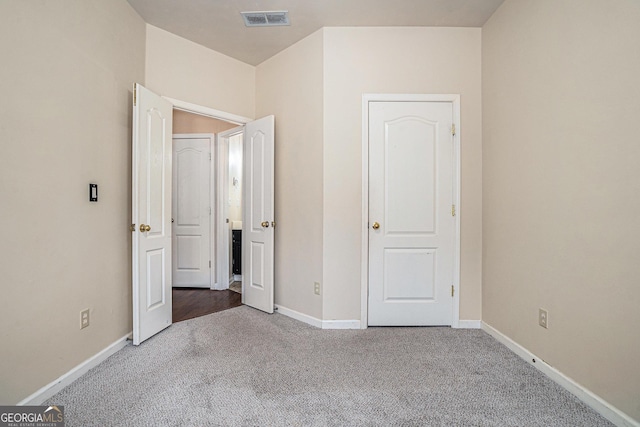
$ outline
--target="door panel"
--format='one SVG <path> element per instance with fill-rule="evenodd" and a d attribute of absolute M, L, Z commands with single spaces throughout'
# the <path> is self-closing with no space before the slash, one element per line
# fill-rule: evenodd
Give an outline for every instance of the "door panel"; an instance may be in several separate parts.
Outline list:
<path fill-rule="evenodd" d="M 171 198 L 171 164 L 172 104 L 138 84 L 134 86 L 133 127 L 132 196 L 132 254 L 133 336 L 133 345 L 138 345 L 143 341 L 170 325 L 172 320 L 171 275 L 171 232 L 170 220 Z"/>
<path fill-rule="evenodd" d="M 243 303 L 269 313 L 273 313 L 274 297 L 274 179 L 274 116 L 269 116 L 247 124 L 245 128 L 244 141 L 243 189 L 244 193 L 242 247 L 243 283 L 243 291 L 242 295 Z"/>
<path fill-rule="evenodd" d="M 260 242 L 252 242 L 251 253 L 251 257 L 252 263 L 251 268 L 252 274 L 249 275 L 251 279 L 249 283 L 250 287 L 256 288 L 260 290 L 264 290 L 264 245 Z"/>
<path fill-rule="evenodd" d="M 173 287 L 194 287 L 211 288 L 211 263 L 212 258 L 211 243 L 211 194 L 210 190 L 211 174 L 211 143 L 213 135 L 209 137 L 181 135 L 176 135 L 173 139 L 173 233 L 173 257 L 172 261 Z"/>
<path fill-rule="evenodd" d="M 385 188 L 386 228 L 387 234 L 416 233 L 433 233 L 435 229 L 436 184 L 437 170 L 435 139 L 436 123 L 417 117 L 404 117 L 385 124 L 385 174 L 384 178 Z M 415 139 L 412 135 L 423 135 L 428 137 Z"/>
<path fill-rule="evenodd" d="M 384 287 L 383 302 L 419 301 L 432 300 L 435 294 L 435 268 L 436 250 L 428 248 L 387 248 L 384 252 Z"/>
<path fill-rule="evenodd" d="M 147 309 L 150 310 L 164 304 L 165 288 L 166 281 L 162 278 L 165 265 L 165 261 L 164 256 L 165 252 L 162 248 L 157 250 L 147 252 L 147 279 L 146 283 L 147 299 Z M 156 286 L 155 283 L 161 283 L 163 286 Z"/>
<path fill-rule="evenodd" d="M 450 291 L 453 279 L 454 219 L 451 215 L 453 200 L 453 143 L 451 131 L 453 120 L 453 107 L 451 102 L 369 102 L 369 109 L 369 286 L 368 325 L 395 325 L 399 326 L 422 325 L 452 325 L 453 301 Z M 370 226 L 375 222 L 380 226 L 376 229 Z"/>
<path fill-rule="evenodd" d="M 265 135 L 262 131 L 257 131 L 250 137 L 251 149 L 248 154 L 250 163 L 251 173 L 250 189 L 251 191 L 251 201 L 249 215 L 250 213 L 252 231 L 257 232 L 263 232 L 261 223 L 266 219 L 265 205 L 264 170 L 265 152 L 264 148 L 265 142 Z"/>

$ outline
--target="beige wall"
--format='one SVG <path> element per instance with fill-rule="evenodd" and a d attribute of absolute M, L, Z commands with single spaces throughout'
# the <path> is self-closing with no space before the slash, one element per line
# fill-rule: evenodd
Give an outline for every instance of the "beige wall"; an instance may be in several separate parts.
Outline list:
<path fill-rule="evenodd" d="M 0 269 L 2 273 L 2 294 L 0 304 L 0 404 L 15 404 L 131 331 L 130 225 L 131 99 L 132 84 L 144 80 L 145 23 L 124 0 L 67 0 L 63 2 L 33 1 L 0 1 L 0 94 L 0 139 L 7 150 L 0 157 Z M 89 329 L 79 330 L 80 310 L 90 308 L 91 324 Z M 88 183 L 99 183 L 99 203 L 88 202 Z"/>
<path fill-rule="evenodd" d="M 483 175 L 483 320 L 632 417 L 640 421 L 640 285 L 640 223 L 637 216 L 640 211 L 640 120 L 640 2 L 628 0 L 547 0 L 507 1 L 483 27 Z M 537 326 L 538 307 L 549 310 L 549 330 Z"/>
<path fill-rule="evenodd" d="M 274 113 L 276 120 L 276 140 L 275 151 L 276 175 L 275 179 L 276 205 L 276 259 L 275 272 L 276 282 L 275 297 L 278 304 L 316 318 L 322 318 L 322 297 L 314 294 L 314 282 L 323 282 L 322 259 L 323 196 L 322 189 L 323 159 L 322 155 L 323 133 L 323 39 L 321 30 L 257 66 L 256 118 Z"/>
<path fill-rule="evenodd" d="M 253 118 L 255 110 L 255 67 L 244 63 L 148 24 L 146 28 L 146 66 L 145 85 L 151 90 L 161 95 L 187 102 L 250 118 Z"/>
<path fill-rule="evenodd" d="M 362 93 L 448 93 L 461 94 L 461 188 L 461 319 L 477 320 L 481 319 L 481 187 L 482 177 L 481 156 L 481 30 L 476 28 L 325 28 L 324 33 L 324 235 L 324 269 L 324 319 L 360 319 L 361 285 L 361 230 L 362 170 L 361 163 L 362 131 Z"/>
<path fill-rule="evenodd" d="M 173 134 L 206 133 L 214 133 L 214 134 L 237 127 L 239 125 L 209 117 L 173 109 Z"/>

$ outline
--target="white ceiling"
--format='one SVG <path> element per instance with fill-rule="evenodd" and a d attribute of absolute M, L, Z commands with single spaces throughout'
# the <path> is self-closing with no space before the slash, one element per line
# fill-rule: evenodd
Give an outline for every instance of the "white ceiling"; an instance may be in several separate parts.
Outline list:
<path fill-rule="evenodd" d="M 141 16 L 148 23 L 249 64 L 256 65 L 293 44 L 322 27 L 343 26 L 426 26 L 481 27 L 505 0 L 127 0 Z M 245 27 L 240 11 L 264 11 L 269 10 L 288 10 L 291 24 L 285 27 Z"/>

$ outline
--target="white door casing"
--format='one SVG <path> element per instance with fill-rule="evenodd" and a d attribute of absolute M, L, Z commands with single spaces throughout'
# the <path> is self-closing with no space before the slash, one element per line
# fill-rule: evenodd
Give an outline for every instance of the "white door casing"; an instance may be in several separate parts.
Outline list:
<path fill-rule="evenodd" d="M 274 116 L 268 116 L 245 125 L 243 152 L 243 219 L 242 252 L 243 286 L 242 303 L 272 314 L 274 307 L 274 159 Z"/>
<path fill-rule="evenodd" d="M 217 261 L 216 266 L 217 280 L 216 289 L 221 290 L 229 288 L 231 272 L 230 260 L 231 234 L 231 223 L 229 219 L 229 139 L 237 135 L 241 138 L 244 131 L 244 126 L 240 126 L 217 134 L 217 148 L 216 152 L 217 160 L 217 187 L 216 185 L 217 196 L 216 211 L 218 212 L 217 225 L 219 232 L 219 238 L 217 238 Z"/>
<path fill-rule="evenodd" d="M 213 134 L 186 134 L 182 135 L 173 135 L 172 224 L 172 287 L 189 287 L 212 288 L 212 269 L 213 263 L 211 223 L 212 218 L 211 195 L 212 180 L 211 169 L 212 157 L 211 148 L 215 138 Z"/>
<path fill-rule="evenodd" d="M 132 260 L 133 344 L 137 345 L 170 325 L 172 321 L 171 266 L 171 193 L 172 152 L 171 148 L 172 126 L 172 104 L 140 85 L 135 83 L 134 90 L 132 152 Z"/>
<path fill-rule="evenodd" d="M 400 102 L 368 102 L 368 240 L 368 326 L 453 325 L 454 300 L 452 290 L 456 267 L 456 219 L 452 214 L 452 207 L 456 202 L 454 141 L 453 137 L 454 107 L 452 102 L 422 102 L 416 101 Z"/>

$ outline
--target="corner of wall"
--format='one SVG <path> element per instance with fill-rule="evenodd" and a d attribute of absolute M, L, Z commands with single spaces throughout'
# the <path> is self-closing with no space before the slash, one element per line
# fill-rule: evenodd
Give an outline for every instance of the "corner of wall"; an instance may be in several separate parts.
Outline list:
<path fill-rule="evenodd" d="M 318 31 L 263 62 L 256 67 L 256 116 L 274 114 L 276 118 L 276 180 L 275 184 L 276 214 L 276 303 L 280 312 L 313 322 L 321 321 L 323 301 L 322 240 L 322 160 L 323 123 L 322 32 Z M 320 295 L 315 295 L 314 286 L 316 282 L 320 284 Z"/>

